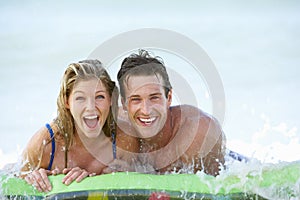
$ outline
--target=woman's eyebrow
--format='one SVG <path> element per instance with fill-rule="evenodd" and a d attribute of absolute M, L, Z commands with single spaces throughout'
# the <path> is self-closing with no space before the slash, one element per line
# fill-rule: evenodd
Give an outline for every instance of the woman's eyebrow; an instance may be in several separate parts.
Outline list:
<path fill-rule="evenodd" d="M 73 90 L 73 94 L 80 93 L 81 93 L 81 94 L 85 92 L 82 90 Z"/>
<path fill-rule="evenodd" d="M 108 91 L 104 90 L 100 90 L 96 91 L 96 93 L 106 93 Z"/>

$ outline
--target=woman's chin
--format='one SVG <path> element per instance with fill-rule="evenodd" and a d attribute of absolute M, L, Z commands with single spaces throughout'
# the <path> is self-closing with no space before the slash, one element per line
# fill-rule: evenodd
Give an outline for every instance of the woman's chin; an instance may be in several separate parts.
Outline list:
<path fill-rule="evenodd" d="M 101 128 L 98 126 L 92 128 L 90 127 L 85 127 L 84 134 L 87 138 L 97 138 L 101 133 Z"/>

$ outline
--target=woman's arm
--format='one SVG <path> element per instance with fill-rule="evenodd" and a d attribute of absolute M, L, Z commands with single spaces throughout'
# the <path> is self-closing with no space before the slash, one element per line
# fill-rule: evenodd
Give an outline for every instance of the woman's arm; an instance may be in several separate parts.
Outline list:
<path fill-rule="evenodd" d="M 22 166 L 20 174 L 20 177 L 25 179 L 27 183 L 32 185 L 40 191 L 50 191 L 52 188 L 49 180 L 48 175 L 52 174 L 51 171 L 47 170 L 48 165 L 50 160 L 51 146 L 49 142 L 50 140 L 50 136 L 46 127 L 43 127 L 35 133 L 29 141 L 26 147 L 23 152 L 22 157 Z"/>

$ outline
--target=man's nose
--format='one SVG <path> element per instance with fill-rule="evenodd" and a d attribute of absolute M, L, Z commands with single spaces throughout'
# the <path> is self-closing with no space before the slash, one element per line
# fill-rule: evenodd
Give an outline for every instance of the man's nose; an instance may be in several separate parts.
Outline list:
<path fill-rule="evenodd" d="M 143 100 L 142 104 L 141 105 L 141 112 L 146 115 L 149 115 L 151 111 L 151 103 L 147 100 Z"/>

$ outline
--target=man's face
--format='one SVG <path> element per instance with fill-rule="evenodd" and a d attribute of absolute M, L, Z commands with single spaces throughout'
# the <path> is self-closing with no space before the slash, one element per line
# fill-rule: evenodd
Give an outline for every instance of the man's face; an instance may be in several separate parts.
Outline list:
<path fill-rule="evenodd" d="M 154 136 L 162 129 L 165 124 L 167 117 L 167 111 L 171 104 L 171 90 L 166 98 L 165 93 L 163 82 L 160 76 L 151 75 L 149 76 L 130 76 L 124 84 L 125 94 L 125 99 L 122 98 L 123 108 L 128 111 L 128 115 L 129 119 L 133 126 L 136 130 L 141 138 L 149 138 Z"/>

